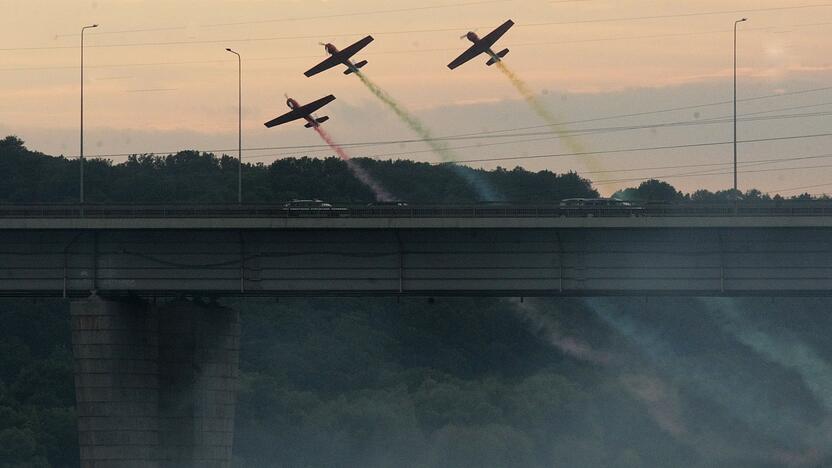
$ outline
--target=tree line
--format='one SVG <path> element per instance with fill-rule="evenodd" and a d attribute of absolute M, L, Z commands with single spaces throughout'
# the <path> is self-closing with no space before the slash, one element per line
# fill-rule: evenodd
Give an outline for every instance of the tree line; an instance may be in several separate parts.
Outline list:
<path fill-rule="evenodd" d="M 194 151 L 181 151 L 170 155 L 136 154 L 119 163 L 104 159 L 88 159 L 85 163 L 86 201 L 92 203 L 237 203 L 238 160 L 232 156 Z M 399 199 L 414 204 L 466 204 L 484 202 L 458 171 L 469 171 L 489 185 L 508 203 L 529 204 L 546 204 L 569 198 L 594 198 L 600 196 L 592 183 L 575 172 L 557 173 L 547 170 L 533 172 L 520 167 L 487 170 L 406 160 L 378 160 L 370 158 L 355 158 L 356 162 Z M 242 170 L 244 203 L 282 203 L 291 199 L 316 199 L 345 204 L 365 204 L 375 201 L 372 191 L 355 178 L 343 161 L 335 157 L 319 158 L 294 157 L 276 160 L 269 164 L 244 162 Z M 54 157 L 28 149 L 22 140 L 14 136 L 6 136 L 0 143 L 0 203 L 72 203 L 78 200 L 79 161 L 61 156 Z M 693 202 L 714 203 L 735 200 L 735 194 L 730 190 L 713 192 L 701 189 L 687 195 L 666 182 L 652 179 L 614 194 L 618 198 L 646 202 Z M 785 200 L 753 189 L 741 195 L 744 200 L 760 202 Z M 804 194 L 789 199 L 808 200 L 812 196 Z"/>

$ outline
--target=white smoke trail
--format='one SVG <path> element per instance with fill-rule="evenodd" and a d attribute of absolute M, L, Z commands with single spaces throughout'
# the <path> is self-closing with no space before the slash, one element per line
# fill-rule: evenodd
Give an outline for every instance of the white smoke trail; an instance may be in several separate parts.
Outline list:
<path fill-rule="evenodd" d="M 612 375 L 633 398 L 642 403 L 652 420 L 663 430 L 679 442 L 691 448 L 704 458 L 720 466 L 733 462 L 766 464 L 777 463 L 795 467 L 810 466 L 822 458 L 822 453 L 812 447 L 814 440 L 823 440 L 823 434 L 831 434 L 832 421 L 821 428 L 809 428 L 796 424 L 803 433 L 808 433 L 807 439 L 803 439 L 810 447 L 801 451 L 774 449 L 770 450 L 740 446 L 736 441 L 732 441 L 708 431 L 692 431 L 685 422 L 683 407 L 677 386 L 656 374 L 642 369 L 640 360 L 624 352 L 598 351 L 584 341 L 562 332 L 558 323 L 529 301 L 520 304 L 512 303 L 517 314 L 532 327 L 535 333 L 544 338 L 554 347 L 563 353 L 579 360 L 609 369 Z M 659 355 L 666 355 L 667 359 L 673 360 L 674 356 L 662 348 L 661 339 L 649 333 L 642 333 L 635 324 L 621 321 L 612 326 L 630 338 L 636 335 L 642 335 L 639 340 Z M 673 382 L 685 380 L 679 376 L 688 373 L 691 369 L 679 361 L 674 367 Z M 595 311 L 606 323 L 611 323 L 600 314 L 610 315 L 610 311 L 600 312 L 593 307 Z M 740 405 L 747 411 L 755 410 L 745 405 Z M 594 301 L 588 300 L 587 305 L 597 305 Z M 694 383 L 703 377 L 694 377 Z"/>
<path fill-rule="evenodd" d="M 713 299 L 700 301 L 711 310 L 717 311 L 726 319 L 721 322 L 722 328 L 750 348 L 772 362 L 793 370 L 799 374 L 806 386 L 828 411 L 832 411 L 832 365 L 818 355 L 816 351 L 797 339 L 788 337 L 784 335 L 774 336 L 761 330 L 746 319 L 734 299 L 719 300 Z"/>
<path fill-rule="evenodd" d="M 764 389 L 756 388 L 753 382 L 744 381 L 732 372 L 710 362 L 701 362 L 697 359 L 684 357 L 677 353 L 669 343 L 654 331 L 632 319 L 625 313 L 613 310 L 604 301 L 588 299 L 587 303 L 602 320 L 637 345 L 648 359 L 679 381 L 687 383 L 689 388 L 706 397 L 752 428 L 787 445 L 792 445 L 797 441 L 804 442 L 810 439 L 814 428 L 806 424 L 794 409 L 773 404 L 764 397 Z"/>

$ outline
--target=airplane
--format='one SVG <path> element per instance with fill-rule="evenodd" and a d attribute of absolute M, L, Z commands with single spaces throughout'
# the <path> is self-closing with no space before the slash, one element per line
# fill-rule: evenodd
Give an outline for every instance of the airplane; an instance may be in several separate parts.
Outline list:
<path fill-rule="evenodd" d="M 371 35 L 366 37 L 344 49 L 339 51 L 337 47 L 330 43 L 322 44 L 330 55 L 327 59 L 304 73 L 308 78 L 341 64 L 345 65 L 347 68 L 344 72 L 345 75 L 355 73 L 369 62 L 365 60 L 355 63 L 350 60 L 353 56 L 375 39 Z"/>
<path fill-rule="evenodd" d="M 333 95 L 329 95 L 301 107 L 295 99 L 287 97 L 287 105 L 291 111 L 264 124 L 267 128 L 269 128 L 303 118 L 308 122 L 305 125 L 306 128 L 315 128 L 325 121 L 329 120 L 329 116 L 325 116 L 318 118 L 312 114 L 337 98 Z"/>
<path fill-rule="evenodd" d="M 487 63 L 490 66 L 500 61 L 503 57 L 509 53 L 509 49 L 504 49 L 496 54 L 491 48 L 514 24 L 513 20 L 508 20 L 483 38 L 479 38 L 475 32 L 471 31 L 462 37 L 471 41 L 473 45 L 447 66 L 452 70 L 481 54 L 486 53 L 491 57 Z"/>

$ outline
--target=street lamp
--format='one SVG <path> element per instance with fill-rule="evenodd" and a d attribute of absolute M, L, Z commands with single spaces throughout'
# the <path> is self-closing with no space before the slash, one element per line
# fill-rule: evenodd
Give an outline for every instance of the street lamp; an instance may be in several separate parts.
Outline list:
<path fill-rule="evenodd" d="M 242 105 L 241 94 L 241 58 L 240 54 L 230 48 L 226 48 L 226 51 L 236 55 L 238 59 L 238 203 L 242 205 L 242 146 L 241 139 L 242 141 L 241 122 Z"/>
<path fill-rule="evenodd" d="M 739 23 L 746 22 L 748 18 L 743 18 L 734 22 L 734 44 L 733 67 L 733 183 L 734 197 L 738 198 L 737 167 L 737 27 Z"/>
<path fill-rule="evenodd" d="M 80 173 L 80 204 L 84 204 L 85 200 L 84 192 L 84 33 L 86 29 L 97 28 L 99 24 L 94 24 L 92 25 L 81 27 L 80 58 L 80 127 L 80 155 L 79 159 Z"/>

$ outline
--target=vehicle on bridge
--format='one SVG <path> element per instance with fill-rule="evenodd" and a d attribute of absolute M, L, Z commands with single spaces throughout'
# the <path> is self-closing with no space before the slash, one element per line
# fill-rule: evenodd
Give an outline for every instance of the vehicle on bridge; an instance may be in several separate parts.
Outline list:
<path fill-rule="evenodd" d="M 378 201 L 367 204 L 367 207 L 388 208 L 395 208 L 399 207 L 403 208 L 409 206 L 407 202 L 398 200 L 394 201 Z"/>
<path fill-rule="evenodd" d="M 374 40 L 373 36 L 366 36 L 366 37 L 342 50 L 330 43 L 321 43 L 324 47 L 326 52 L 331 55 L 327 59 L 305 72 L 305 76 L 310 77 L 334 67 L 340 64 L 344 65 L 348 68 L 344 72 L 345 75 L 356 73 L 369 62 L 364 60 L 354 64 L 351 60 L 352 57 Z"/>
<path fill-rule="evenodd" d="M 317 117 L 313 113 L 336 99 L 334 95 L 329 95 L 325 97 L 302 106 L 294 99 L 287 96 L 287 105 L 291 111 L 272 120 L 263 124 L 268 128 L 284 124 L 295 120 L 304 119 L 307 121 L 305 128 L 312 128 L 317 127 L 322 123 L 328 120 L 329 116 Z"/>
<path fill-rule="evenodd" d="M 347 208 L 341 207 L 336 207 L 331 204 L 318 199 L 296 199 L 286 202 L 283 206 L 283 210 L 289 212 L 289 214 L 302 214 L 319 215 L 323 214 L 340 215 L 346 215 L 348 211 Z"/>
<path fill-rule="evenodd" d="M 448 65 L 448 68 L 452 70 L 463 64 L 484 53 L 491 56 L 486 65 L 490 66 L 501 61 L 503 57 L 509 53 L 509 49 L 504 49 L 499 52 L 494 52 L 491 48 L 514 24 L 513 20 L 509 20 L 481 39 L 475 32 L 470 31 L 460 38 L 466 38 L 474 44 Z"/>
<path fill-rule="evenodd" d="M 644 210 L 642 206 L 626 201 L 615 198 L 572 198 L 560 201 L 559 205 L 562 215 L 567 215 L 573 213 L 589 216 L 609 214 L 610 215 L 620 215 L 624 212 L 634 216 L 642 214 Z"/>

